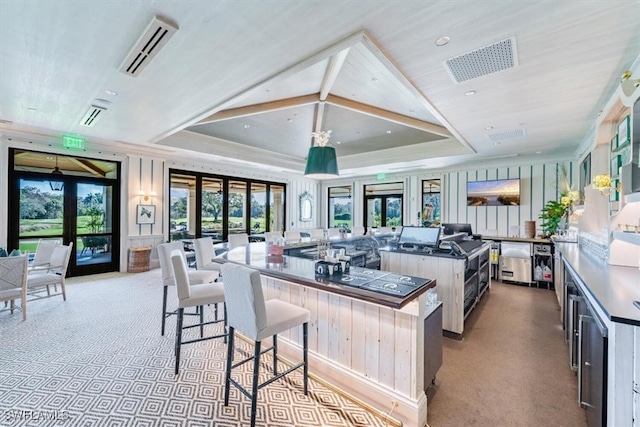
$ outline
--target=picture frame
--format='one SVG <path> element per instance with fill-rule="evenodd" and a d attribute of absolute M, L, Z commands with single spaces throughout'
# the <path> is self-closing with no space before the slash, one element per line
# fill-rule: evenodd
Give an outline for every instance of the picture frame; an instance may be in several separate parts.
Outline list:
<path fill-rule="evenodd" d="M 627 146 L 620 152 L 619 157 L 620 158 L 619 162 L 619 166 L 623 166 L 629 164 L 631 161 L 631 146 Z"/>
<path fill-rule="evenodd" d="M 619 175 L 620 159 L 620 155 L 615 155 L 611 157 L 610 168 L 610 173 L 611 177 L 618 177 Z"/>
<path fill-rule="evenodd" d="M 610 151 L 613 152 L 617 149 L 618 145 L 618 136 L 616 133 L 612 139 L 610 143 Z"/>
<path fill-rule="evenodd" d="M 617 148 L 625 144 L 630 141 L 630 116 L 628 115 L 618 124 L 618 135 Z"/>
<path fill-rule="evenodd" d="M 299 195 L 299 220 L 305 222 L 312 221 L 313 217 L 313 196 L 309 192 L 305 191 Z"/>
<path fill-rule="evenodd" d="M 619 179 L 612 179 L 612 188 L 611 192 L 609 196 L 609 201 L 614 202 L 619 201 Z"/>
<path fill-rule="evenodd" d="M 138 204 L 136 210 L 136 224 L 155 224 L 156 209 L 156 205 L 146 205 Z"/>
<path fill-rule="evenodd" d="M 585 187 L 591 184 L 591 153 L 589 153 L 580 164 L 579 190 L 580 203 L 583 203 L 585 195 L 584 190 Z"/>

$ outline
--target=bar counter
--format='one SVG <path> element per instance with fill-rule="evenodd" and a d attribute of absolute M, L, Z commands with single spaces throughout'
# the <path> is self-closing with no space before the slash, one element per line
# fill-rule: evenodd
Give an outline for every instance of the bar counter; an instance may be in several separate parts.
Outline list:
<path fill-rule="evenodd" d="M 378 409 L 382 414 L 393 413 L 393 417 L 408 426 L 424 426 L 427 421 L 427 399 L 425 390 L 433 378 L 424 378 L 433 374 L 424 368 L 431 355 L 442 351 L 442 339 L 425 342 L 426 330 L 425 325 L 442 314 L 439 304 L 427 304 L 426 290 L 436 285 L 433 279 L 403 298 L 338 284 L 328 277 L 316 276 L 313 260 L 281 255 L 268 256 L 265 243 L 260 242 L 232 250 L 216 258 L 216 262 L 234 262 L 260 270 L 265 299 L 276 298 L 308 309 L 311 313 L 308 336 L 310 372 L 341 390 Z M 279 352 L 292 361 L 300 360 L 302 333 L 296 329 L 279 335 Z M 379 270 L 370 270 L 383 275 Z"/>
<path fill-rule="evenodd" d="M 334 279 L 340 276 L 323 276 L 315 274 L 315 264 L 314 260 L 283 255 L 268 255 L 266 243 L 256 242 L 244 247 L 235 248 L 214 260 L 218 262 L 230 261 L 248 266 L 258 270 L 265 276 L 280 279 L 332 293 L 343 295 L 352 298 L 396 309 L 401 309 L 417 297 L 436 285 L 435 280 L 429 280 L 425 285 L 418 287 L 415 291 L 404 297 L 396 296 L 341 284 Z"/>
<path fill-rule="evenodd" d="M 623 323 L 640 327 L 640 310 L 634 306 L 633 301 L 640 301 L 640 269 L 633 267 L 617 266 L 608 264 L 606 260 L 597 257 L 588 251 L 583 249 L 577 243 L 562 243 L 556 242 L 555 246 L 583 286 L 584 290 L 588 292 L 590 298 L 602 311 L 606 318 L 613 322 Z"/>

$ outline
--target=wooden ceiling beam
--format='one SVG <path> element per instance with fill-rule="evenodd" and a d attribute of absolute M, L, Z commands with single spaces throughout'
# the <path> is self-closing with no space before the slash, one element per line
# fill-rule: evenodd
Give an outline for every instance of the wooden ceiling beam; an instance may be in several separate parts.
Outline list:
<path fill-rule="evenodd" d="M 73 157 L 67 157 L 68 160 L 78 165 L 82 168 L 95 175 L 102 177 L 106 177 L 106 172 L 101 169 L 94 164 L 90 161 L 85 159 L 81 159 Z"/>
<path fill-rule="evenodd" d="M 396 123 L 402 125 L 445 137 L 452 137 L 452 134 L 445 127 L 420 120 L 368 105 L 344 98 L 329 94 L 327 98 L 326 102 L 330 104 L 363 114 Z"/>
<path fill-rule="evenodd" d="M 283 99 L 275 101 L 251 105 L 219 111 L 203 119 L 197 123 L 198 125 L 233 119 L 265 113 L 317 103 L 319 100 L 319 94 L 312 94 L 291 98 Z"/>

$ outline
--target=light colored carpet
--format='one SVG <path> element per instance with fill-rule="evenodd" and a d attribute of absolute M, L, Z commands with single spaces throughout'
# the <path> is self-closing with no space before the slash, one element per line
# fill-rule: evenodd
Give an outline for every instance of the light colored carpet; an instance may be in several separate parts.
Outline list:
<path fill-rule="evenodd" d="M 250 402 L 235 389 L 231 390 L 231 402 L 227 408 L 223 404 L 226 346 L 221 339 L 187 345 L 182 348 L 180 375 L 174 376 L 174 357 L 175 317 L 168 318 L 165 338 L 160 335 L 161 302 L 160 269 L 136 274 L 112 273 L 69 279 L 67 289 L 67 302 L 61 296 L 28 303 L 28 321 L 21 322 L 21 313 L 0 312 L 0 425 L 19 426 L 199 426 L 248 426 Z M 263 426 L 386 426 L 385 422 L 315 381 L 310 381 L 309 396 L 303 395 L 301 373 L 295 373 L 290 380 L 279 380 L 260 390 L 258 402 L 257 424 Z M 175 307 L 175 287 L 168 292 L 172 297 L 170 307 Z M 242 383 L 248 384 L 248 375 L 239 374 Z M 248 343 L 244 351 L 253 352 Z"/>
<path fill-rule="evenodd" d="M 492 287 L 466 321 L 464 337 L 461 341 L 444 338 L 443 366 L 438 373 L 436 383 L 428 392 L 428 422 L 431 427 L 490 426 L 573 427 L 586 426 L 585 414 L 577 402 L 577 377 L 569 367 L 568 348 L 564 341 L 558 303 L 554 291 L 505 284 L 494 281 Z"/>

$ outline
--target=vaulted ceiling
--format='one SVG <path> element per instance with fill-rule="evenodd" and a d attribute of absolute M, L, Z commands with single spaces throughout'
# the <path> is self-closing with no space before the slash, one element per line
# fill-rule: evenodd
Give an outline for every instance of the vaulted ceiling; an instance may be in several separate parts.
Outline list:
<path fill-rule="evenodd" d="M 252 165 L 301 174 L 314 130 L 332 130 L 331 138 L 343 175 L 444 167 L 515 156 L 525 159 L 572 157 L 625 70 L 633 66 L 640 52 L 640 1 L 487 2 L 467 1 L 305 2 L 142 1 L 138 2 L 0 1 L 0 132 L 6 136 L 75 134 L 122 151 L 138 145 L 206 160 Z M 119 70 L 155 16 L 174 29 L 134 77 Z M 98 115 L 90 128 L 80 124 L 89 110 Z M 449 43 L 435 43 L 445 35 Z"/>

